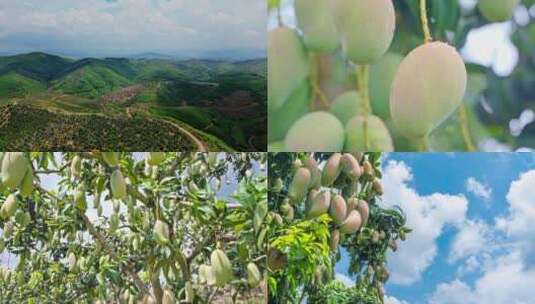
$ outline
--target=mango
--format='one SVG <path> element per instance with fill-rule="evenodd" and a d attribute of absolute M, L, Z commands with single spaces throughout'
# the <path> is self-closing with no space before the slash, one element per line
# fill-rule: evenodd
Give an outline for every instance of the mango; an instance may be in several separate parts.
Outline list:
<path fill-rule="evenodd" d="M 112 174 L 110 180 L 110 184 L 112 192 L 113 198 L 116 199 L 121 199 L 125 198 L 127 193 L 126 190 L 126 183 L 124 178 L 120 170 L 121 169 L 116 169 Z"/>
<path fill-rule="evenodd" d="M 308 157 L 304 162 L 304 166 L 310 171 L 311 175 L 311 180 L 309 186 L 309 188 L 317 189 L 322 186 L 321 185 L 321 176 L 322 174 L 317 162 L 316 161 L 313 157 Z"/>
<path fill-rule="evenodd" d="M 17 209 L 17 200 L 15 195 L 13 194 L 9 194 L 2 205 L 0 209 L 0 215 L 3 219 L 7 219 L 14 215 Z"/>
<path fill-rule="evenodd" d="M 113 167 L 118 166 L 119 162 L 120 153 L 118 152 L 102 152 L 101 154 L 104 161 L 111 167 Z"/>
<path fill-rule="evenodd" d="M 297 170 L 294 175 L 291 183 L 288 189 L 288 196 L 293 204 L 302 200 L 306 194 L 311 181 L 311 175 L 310 171 L 306 168 L 302 167 Z"/>
<path fill-rule="evenodd" d="M 359 213 L 361 217 L 362 221 L 362 226 L 365 226 L 369 217 L 369 207 L 367 202 L 363 200 L 358 200 L 358 205 L 357 203 L 356 209 Z"/>
<path fill-rule="evenodd" d="M 284 152 L 285 148 L 285 144 L 284 141 L 276 141 L 274 142 L 269 142 L 268 145 L 268 151 L 271 152 Z"/>
<path fill-rule="evenodd" d="M 286 219 L 289 221 L 291 221 L 293 220 L 295 215 L 295 211 L 293 207 L 288 203 L 285 203 L 281 205 L 281 211 Z"/>
<path fill-rule="evenodd" d="M 350 60 L 357 64 L 369 64 L 374 62 L 381 58 L 386 52 L 390 45 L 394 36 L 395 26 L 395 12 L 392 0 L 332 0 L 331 5 L 337 24 L 339 34 L 341 38 L 343 51 Z"/>
<path fill-rule="evenodd" d="M 194 302 L 195 294 L 192 283 L 189 281 L 187 281 L 184 288 L 185 290 L 185 299 L 186 303 L 192 303 Z"/>
<path fill-rule="evenodd" d="M 20 186 L 20 194 L 23 198 L 28 197 L 32 193 L 34 189 L 34 185 L 33 182 L 34 176 L 33 171 L 30 165 L 28 165 L 28 168 Z"/>
<path fill-rule="evenodd" d="M 287 133 L 285 140 L 285 147 L 286 151 L 299 152 L 336 152 L 343 150 L 344 140 L 344 129 L 342 124 L 334 115 L 327 112 L 323 112 L 319 111 L 306 114 L 294 123 Z"/>
<path fill-rule="evenodd" d="M 347 201 L 347 211 L 348 215 L 352 210 L 357 210 L 358 203 L 359 201 L 358 199 L 354 197 L 350 197 Z"/>
<path fill-rule="evenodd" d="M 334 51 L 338 48 L 339 44 L 336 26 L 330 10 L 328 0 L 317 0 L 313 1 L 307 0 L 295 0 L 294 7 L 298 25 L 302 32 L 303 32 L 304 42 L 307 48 L 312 51 L 322 53 L 330 53 Z"/>
<path fill-rule="evenodd" d="M 268 121 L 268 139 L 271 143 L 284 140 L 286 134 L 291 127 L 297 120 L 308 112 L 311 101 L 311 90 L 309 81 L 306 78 L 292 93 L 286 102 L 280 107 L 273 111 L 269 106 Z M 284 146 L 280 149 L 283 150 Z"/>
<path fill-rule="evenodd" d="M 165 162 L 166 155 L 165 157 L 165 152 L 149 152 L 147 156 L 147 163 L 151 166 L 157 166 L 163 162 L 164 160 Z"/>
<path fill-rule="evenodd" d="M 328 187 L 332 185 L 338 177 L 341 171 L 341 154 L 339 153 L 333 153 L 329 158 L 323 169 L 322 175 L 322 179 L 321 181 L 323 186 Z"/>
<path fill-rule="evenodd" d="M 374 190 L 378 195 L 382 195 L 384 191 L 381 183 L 378 179 L 375 179 L 372 185 Z"/>
<path fill-rule="evenodd" d="M 332 252 L 336 252 L 340 239 L 340 231 L 336 229 L 331 232 L 330 241 L 330 249 Z"/>
<path fill-rule="evenodd" d="M 359 212 L 355 210 L 352 210 L 344 221 L 340 226 L 339 228 L 341 233 L 347 234 L 351 234 L 356 232 L 360 229 L 362 224 L 362 220 Z"/>
<path fill-rule="evenodd" d="M 68 267 L 69 271 L 73 271 L 76 270 L 77 260 L 76 255 L 72 252 L 70 252 L 67 259 Z"/>
<path fill-rule="evenodd" d="M 76 189 L 74 195 L 74 202 L 77 209 L 83 212 L 85 212 L 87 208 L 86 195 L 84 186 L 80 184 Z"/>
<path fill-rule="evenodd" d="M 467 73 L 463 60 L 455 48 L 441 42 L 431 42 L 420 46 L 409 53 L 403 60 L 398 69 L 392 86 L 390 98 L 391 115 L 394 124 L 403 135 L 409 138 L 418 139 L 423 138 L 450 116 L 461 104 L 465 93 L 467 82 Z"/>
<path fill-rule="evenodd" d="M 330 110 L 330 112 L 336 116 L 344 126 L 351 119 L 355 116 L 360 115 L 364 113 L 363 107 L 360 95 L 357 91 L 348 91 L 338 96 L 332 104 Z"/>
<path fill-rule="evenodd" d="M 346 126 L 346 137 L 345 150 L 353 152 L 361 151 L 362 152 L 390 152 L 394 150 L 393 142 L 388 129 L 384 123 L 379 117 L 371 115 L 372 116 L 356 116 L 349 121 Z M 367 145 L 366 143 L 364 133 L 365 122 L 367 129 Z"/>
<path fill-rule="evenodd" d="M 512 18 L 514 11 L 515 7 L 520 3 L 520 0 L 478 0 L 478 8 L 482 15 L 487 19 L 492 22 L 501 22 L 506 21 Z"/>
<path fill-rule="evenodd" d="M 346 153 L 342 155 L 341 160 L 342 171 L 349 177 L 353 180 L 357 180 L 362 174 L 362 170 L 357 160 L 353 155 L 349 153 Z"/>
<path fill-rule="evenodd" d="M 258 286 L 262 278 L 261 274 L 258 268 L 255 263 L 251 262 L 247 264 L 247 281 L 250 287 L 254 288 Z"/>
<path fill-rule="evenodd" d="M 307 204 L 307 216 L 310 218 L 314 218 L 326 213 L 329 209 L 331 200 L 330 193 L 329 191 L 321 191 L 311 190 L 308 197 Z"/>
<path fill-rule="evenodd" d="M 82 162 L 81 158 L 77 155 L 73 157 L 73 158 L 71 161 L 70 172 L 71 170 L 71 175 L 75 177 L 80 177 L 81 173 L 82 166 Z"/>
<path fill-rule="evenodd" d="M 2 166 L 1 170 L 2 176 L 2 184 L 8 188 L 13 189 L 19 186 L 23 179 L 26 173 L 28 166 L 28 162 L 26 158 L 22 152 L 6 152 L 2 160 Z"/>
<path fill-rule="evenodd" d="M 381 118 L 386 121 L 390 119 L 390 93 L 392 84 L 396 74 L 397 70 L 403 59 L 402 55 L 395 53 L 387 53 L 384 57 L 370 67 L 369 82 L 369 92 L 371 105 L 374 113 Z"/>
<path fill-rule="evenodd" d="M 368 176 L 374 176 L 374 170 L 372 164 L 367 160 L 365 161 L 364 161 L 362 166 L 363 170 L 363 173 Z"/>
<path fill-rule="evenodd" d="M 216 280 L 216 285 L 221 287 L 222 286 L 229 282 L 233 279 L 233 272 L 232 265 L 225 252 L 219 249 L 217 249 L 212 252 L 211 257 L 211 264 L 212 270 Z"/>
<path fill-rule="evenodd" d="M 285 27 L 281 27 L 271 30 L 268 34 L 268 107 L 270 111 L 278 110 L 288 99 L 294 90 L 308 77 L 310 70 L 310 65 L 309 58 L 302 40 L 296 30 Z"/>
<path fill-rule="evenodd" d="M 201 283 L 205 283 L 209 285 L 215 285 L 216 281 L 211 266 L 203 264 L 199 268 L 199 279 Z"/>
<path fill-rule="evenodd" d="M 156 242 L 157 242 L 162 245 L 167 244 L 169 241 L 169 227 L 167 223 L 161 220 L 156 220 L 153 230 L 153 234 L 155 238 Z"/>
<path fill-rule="evenodd" d="M 166 289 L 165 289 L 163 293 L 162 302 L 162 304 L 174 304 L 176 303 L 175 298 L 173 294 L 170 290 Z"/>
<path fill-rule="evenodd" d="M 334 195 L 336 196 L 332 197 L 329 210 L 329 214 L 333 220 L 336 224 L 340 224 L 346 219 L 347 211 L 347 207 L 345 199 L 340 195 Z"/>

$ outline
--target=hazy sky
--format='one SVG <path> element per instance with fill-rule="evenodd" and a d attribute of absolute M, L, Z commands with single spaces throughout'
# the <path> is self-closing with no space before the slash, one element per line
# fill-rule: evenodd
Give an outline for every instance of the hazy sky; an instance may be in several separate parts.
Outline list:
<path fill-rule="evenodd" d="M 0 5 L 0 52 L 27 51 L 50 51 L 68 54 L 121 55 L 148 52 L 156 52 L 174 54 L 189 50 L 212 52 L 224 49 L 264 49 L 266 44 L 266 35 L 265 24 L 267 16 L 265 0 L 85 0 L 81 1 L 63 0 L 21 0 L 13 1 L 1 0 Z"/>

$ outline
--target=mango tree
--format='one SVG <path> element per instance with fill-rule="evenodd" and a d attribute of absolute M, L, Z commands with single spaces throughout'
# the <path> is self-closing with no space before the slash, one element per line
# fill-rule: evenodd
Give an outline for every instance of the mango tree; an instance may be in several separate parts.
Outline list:
<path fill-rule="evenodd" d="M 15 303 L 208 303 L 226 301 L 230 303 L 262 303 L 265 292 L 265 251 L 267 230 L 263 222 L 267 211 L 266 177 L 263 170 L 267 155 L 260 153 L 217 154 L 213 153 L 121 153 L 117 152 L 59 153 L 31 153 L 9 152 L 2 154 L 0 205 L 0 223 L 3 228 L 0 238 L 0 250 L 3 254 L 0 276 L 0 299 Z"/>

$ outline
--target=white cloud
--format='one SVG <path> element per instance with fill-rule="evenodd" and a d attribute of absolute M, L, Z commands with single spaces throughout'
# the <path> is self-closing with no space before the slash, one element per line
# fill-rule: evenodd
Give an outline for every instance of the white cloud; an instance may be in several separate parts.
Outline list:
<path fill-rule="evenodd" d="M 431 264 L 437 253 L 437 247 L 436 242 L 445 226 L 450 225 L 460 226 L 464 221 L 468 206 L 468 200 L 462 195 L 454 195 L 439 193 L 435 193 L 428 195 L 421 195 L 408 185 L 414 179 L 409 168 L 404 162 L 389 161 L 384 169 L 383 180 L 385 191 L 383 204 L 387 206 L 400 206 L 407 216 L 407 224 L 413 231 L 405 242 L 401 243 L 397 252 L 389 257 L 389 266 L 391 270 L 391 282 L 398 284 L 409 285 L 419 280 L 422 274 Z"/>
<path fill-rule="evenodd" d="M 527 242 L 533 242 L 535 239 L 535 227 L 534 223 L 535 215 L 535 170 L 531 170 L 520 175 L 519 179 L 512 182 L 506 197 L 509 207 L 509 216 L 496 219 L 497 227 L 503 230 L 511 237 L 518 240 L 524 240 Z"/>
<path fill-rule="evenodd" d="M 408 304 L 408 302 L 401 300 L 398 299 L 392 296 L 390 296 L 386 295 L 384 299 L 384 303 L 387 304 Z"/>
<path fill-rule="evenodd" d="M 473 177 L 469 177 L 466 182 L 465 186 L 466 186 L 467 191 L 482 199 L 486 201 L 490 200 L 492 194 L 492 190 L 489 186 L 484 184 Z"/>
<path fill-rule="evenodd" d="M 348 287 L 352 287 L 355 286 L 355 280 L 352 279 L 348 276 L 342 273 L 336 273 L 335 275 L 335 279 L 341 282 Z"/>
<path fill-rule="evenodd" d="M 38 0 L 2 1 L 0 7 L 0 40 L 3 50 L 32 49 L 41 48 L 69 50 L 83 50 L 105 52 L 165 51 L 172 52 L 183 50 L 212 50 L 250 48 L 264 49 L 266 44 L 265 22 L 267 14 L 264 0 L 123 0 L 111 3 L 101 0 L 90 0 L 74 2 L 65 0 L 59 0 L 51 4 Z"/>
<path fill-rule="evenodd" d="M 430 299 L 430 304 L 476 304 L 480 303 L 491 304 L 530 304 L 534 303 L 535 295 L 535 269 L 527 269 L 522 261 L 522 256 L 517 250 L 500 257 L 496 260 L 493 266 L 488 268 L 482 276 L 476 280 L 473 289 L 465 283 L 459 280 L 455 280 L 451 282 L 439 284 Z"/>
<path fill-rule="evenodd" d="M 460 259 L 484 253 L 489 251 L 492 244 L 492 232 L 490 227 L 485 223 L 481 221 L 477 221 L 467 220 L 460 228 L 452 243 L 451 250 L 449 259 L 452 263 Z"/>

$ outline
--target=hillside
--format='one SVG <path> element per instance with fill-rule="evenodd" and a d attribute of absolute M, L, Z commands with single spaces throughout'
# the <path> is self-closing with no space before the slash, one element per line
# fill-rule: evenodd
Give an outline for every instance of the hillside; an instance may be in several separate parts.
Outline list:
<path fill-rule="evenodd" d="M 229 149 L 193 131 L 165 121 L 143 117 L 107 117 L 103 115 L 89 114 L 70 114 L 42 109 L 21 105 L 9 105 L 0 107 L 0 150 L 21 151 L 89 151 L 93 150 L 110 151 L 156 151 L 163 150 L 186 151 L 196 151 L 200 150 L 195 141 L 199 141 L 208 150 L 225 151 Z"/>
<path fill-rule="evenodd" d="M 146 117 L 153 117 L 183 124 L 208 136 L 218 138 L 234 149 L 242 151 L 254 150 L 259 151 L 266 149 L 267 61 L 263 59 L 236 62 L 220 60 L 203 60 L 199 59 L 179 60 L 160 58 L 89 58 L 78 60 L 73 60 L 43 53 L 32 53 L 0 58 L 0 105 L 16 103 L 53 111 L 58 110 L 75 114 L 99 114 L 107 116 L 122 116 L 127 117 L 133 112 Z"/>

